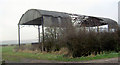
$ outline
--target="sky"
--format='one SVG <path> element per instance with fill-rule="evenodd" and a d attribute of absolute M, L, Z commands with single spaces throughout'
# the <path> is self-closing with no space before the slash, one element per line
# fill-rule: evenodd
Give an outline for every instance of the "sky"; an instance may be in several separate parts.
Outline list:
<path fill-rule="evenodd" d="M 77 14 L 93 16 L 100 17 L 110 18 L 116 21 L 118 21 L 118 4 L 119 0 L 0 0 L 0 41 L 11 40 L 17 40 L 18 38 L 18 27 L 17 25 L 22 15 L 23 14 L 29 9 L 38 9 L 54 11 L 64 12 Z M 21 39 L 23 40 L 38 39 L 38 32 L 37 27 L 31 26 L 26 26 L 21 28 Z"/>

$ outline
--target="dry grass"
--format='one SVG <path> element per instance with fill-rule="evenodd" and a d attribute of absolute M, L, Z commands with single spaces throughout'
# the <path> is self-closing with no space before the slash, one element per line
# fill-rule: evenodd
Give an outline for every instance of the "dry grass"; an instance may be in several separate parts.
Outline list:
<path fill-rule="evenodd" d="M 56 54 L 64 54 L 62 55 L 68 54 L 68 51 L 70 51 L 66 48 L 61 48 L 60 51 L 54 51 L 56 52 L 52 51 L 51 53 Z"/>

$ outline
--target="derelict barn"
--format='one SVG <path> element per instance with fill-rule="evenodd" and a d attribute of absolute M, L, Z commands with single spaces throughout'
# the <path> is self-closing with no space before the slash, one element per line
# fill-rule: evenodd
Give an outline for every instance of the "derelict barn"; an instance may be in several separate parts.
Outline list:
<path fill-rule="evenodd" d="M 113 20 L 106 18 L 102 18 L 98 17 L 88 16 L 82 15 L 72 14 L 61 12 L 50 11 L 35 9 L 31 9 L 27 11 L 26 11 L 22 16 L 18 24 L 18 37 L 19 47 L 20 45 L 20 25 L 37 25 L 38 27 L 38 31 L 39 35 L 38 33 L 39 38 L 38 42 L 40 43 L 40 26 L 42 26 L 42 37 L 43 35 L 42 41 L 43 39 L 42 44 L 42 49 L 43 51 L 44 39 L 44 27 L 53 27 L 51 26 L 58 27 L 64 27 L 64 24 L 67 23 L 71 23 L 75 26 L 80 27 L 93 27 L 97 26 L 98 30 L 100 28 L 98 27 L 104 25 L 108 25 L 109 30 L 110 29 L 112 28 L 116 29 L 117 27 L 117 22 L 116 22 Z"/>

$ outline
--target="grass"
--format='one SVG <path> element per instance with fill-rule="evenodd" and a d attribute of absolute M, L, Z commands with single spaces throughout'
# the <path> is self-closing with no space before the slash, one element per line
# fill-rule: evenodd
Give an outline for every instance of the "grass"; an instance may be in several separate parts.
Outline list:
<path fill-rule="evenodd" d="M 118 53 L 113 52 L 111 53 L 106 53 L 94 56 L 95 57 L 86 57 L 72 58 L 67 58 L 62 56 L 64 55 L 59 55 L 48 53 L 33 53 L 19 52 L 14 52 L 13 50 L 14 46 L 5 46 L 7 47 L 2 47 L 2 58 L 5 60 L 11 61 L 15 61 L 18 62 L 19 60 L 19 62 L 23 59 L 33 59 L 42 60 L 40 59 L 45 60 L 49 60 L 64 61 L 77 61 L 92 60 L 98 59 L 109 58 L 118 57 Z"/>

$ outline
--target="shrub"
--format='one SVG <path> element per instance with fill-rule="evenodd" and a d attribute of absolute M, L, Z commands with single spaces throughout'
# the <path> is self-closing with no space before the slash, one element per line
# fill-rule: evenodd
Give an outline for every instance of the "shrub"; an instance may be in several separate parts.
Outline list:
<path fill-rule="evenodd" d="M 100 52 L 109 51 L 117 51 L 117 53 L 120 49 L 119 47 L 120 45 L 120 32 L 119 30 L 115 32 L 96 32 L 93 30 L 88 30 L 90 31 L 83 29 L 85 28 L 80 27 L 82 28 L 75 27 L 70 24 L 66 25 L 65 27 L 59 28 L 52 27 L 46 28 L 45 37 L 45 47 L 47 50 L 47 52 L 55 51 L 59 51 L 62 47 L 66 47 L 68 50 L 68 54 L 64 55 L 67 56 L 65 55 L 71 56 L 72 54 L 72 57 L 77 57 L 86 56 L 90 55 L 94 53 L 96 55 L 102 53 Z"/>

